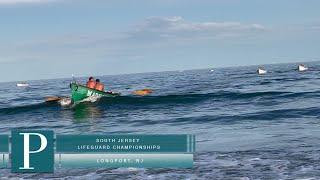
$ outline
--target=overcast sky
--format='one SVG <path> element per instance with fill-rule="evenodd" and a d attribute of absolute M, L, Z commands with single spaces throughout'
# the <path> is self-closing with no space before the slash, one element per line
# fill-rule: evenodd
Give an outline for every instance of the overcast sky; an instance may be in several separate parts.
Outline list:
<path fill-rule="evenodd" d="M 77 76 L 119 74 L 127 73 L 177 70 L 259 64 L 292 62 L 320 60 L 320 1 L 316 0 L 135 0 L 28 0 L 0 0 L 0 81 L 4 81 L 69 77 L 73 74 Z"/>

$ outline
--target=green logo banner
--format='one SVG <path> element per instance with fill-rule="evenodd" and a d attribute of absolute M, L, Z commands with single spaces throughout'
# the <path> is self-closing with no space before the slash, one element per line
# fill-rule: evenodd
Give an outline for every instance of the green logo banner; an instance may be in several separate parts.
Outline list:
<path fill-rule="evenodd" d="M 29 131 L 16 130 L 11 132 L 12 142 L 12 165 L 11 170 L 15 173 L 31 173 L 35 172 L 40 173 L 52 173 L 54 169 L 54 148 L 53 144 L 54 142 L 53 135 L 53 131 Z"/>
<path fill-rule="evenodd" d="M 195 135 L 180 134 L 158 135 L 127 134 L 113 135 L 58 135 L 54 138 L 54 131 L 28 130 L 13 130 L 10 137 L 6 135 L 0 135 L 0 168 L 11 168 L 12 173 L 53 173 L 54 169 L 65 168 L 112 168 L 125 167 L 148 168 L 191 168 L 193 165 L 193 161 L 195 149 Z"/>

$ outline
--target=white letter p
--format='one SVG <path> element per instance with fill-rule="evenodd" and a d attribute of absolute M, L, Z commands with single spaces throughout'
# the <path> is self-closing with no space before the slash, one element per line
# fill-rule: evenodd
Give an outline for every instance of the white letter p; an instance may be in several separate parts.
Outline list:
<path fill-rule="evenodd" d="M 35 169 L 32 167 L 30 167 L 30 157 L 29 159 L 30 154 L 38 153 L 44 150 L 47 146 L 47 139 L 44 135 L 37 133 L 19 133 L 19 134 L 24 136 L 24 165 L 23 167 L 19 167 L 19 169 Z M 39 149 L 34 151 L 30 151 L 30 143 L 29 145 L 30 139 L 30 135 L 36 135 L 40 137 L 40 147 Z"/>

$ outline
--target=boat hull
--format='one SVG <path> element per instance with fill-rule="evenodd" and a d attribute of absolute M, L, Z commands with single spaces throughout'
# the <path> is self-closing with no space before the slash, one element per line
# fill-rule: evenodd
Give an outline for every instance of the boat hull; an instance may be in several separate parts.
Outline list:
<path fill-rule="evenodd" d="M 298 71 L 302 71 L 300 72 L 308 70 L 308 68 L 304 66 L 300 65 L 298 67 Z"/>
<path fill-rule="evenodd" d="M 266 70 L 262 69 L 258 69 L 257 72 L 259 74 L 266 74 L 268 72 Z"/>
<path fill-rule="evenodd" d="M 74 83 L 71 83 L 70 86 L 72 93 L 71 98 L 73 103 L 79 102 L 87 98 L 92 97 L 115 97 L 120 95 L 119 93 L 107 92 L 105 92 L 89 88 L 85 86 Z"/>
<path fill-rule="evenodd" d="M 28 84 L 19 83 L 15 85 L 18 87 L 28 87 L 30 85 Z"/>

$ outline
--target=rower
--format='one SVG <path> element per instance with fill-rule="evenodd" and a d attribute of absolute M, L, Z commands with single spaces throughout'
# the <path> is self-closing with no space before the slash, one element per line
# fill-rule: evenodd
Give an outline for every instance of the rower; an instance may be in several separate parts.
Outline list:
<path fill-rule="evenodd" d="M 100 79 L 96 79 L 95 89 L 100 91 L 104 91 L 104 84 L 100 82 Z"/>
<path fill-rule="evenodd" d="M 89 79 L 86 85 L 89 89 L 90 88 L 94 89 L 96 84 L 96 83 L 93 77 L 89 77 Z"/>

